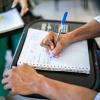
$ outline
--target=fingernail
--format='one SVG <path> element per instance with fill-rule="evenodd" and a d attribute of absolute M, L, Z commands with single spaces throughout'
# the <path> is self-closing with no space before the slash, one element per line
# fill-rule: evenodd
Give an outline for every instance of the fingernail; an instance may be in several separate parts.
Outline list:
<path fill-rule="evenodd" d="M 15 4 L 16 3 L 12 4 L 11 8 L 13 8 L 17 5 Z"/>
<path fill-rule="evenodd" d="M 52 52 L 50 49 L 49 51 L 50 55 Z"/>
<path fill-rule="evenodd" d="M 17 68 L 14 66 L 12 66 L 12 68 Z"/>
<path fill-rule="evenodd" d="M 54 48 L 54 46 L 51 46 L 52 51 Z"/>

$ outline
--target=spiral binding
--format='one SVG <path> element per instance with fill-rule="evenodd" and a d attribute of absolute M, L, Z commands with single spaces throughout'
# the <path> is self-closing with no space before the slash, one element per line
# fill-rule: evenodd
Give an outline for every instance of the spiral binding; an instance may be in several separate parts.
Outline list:
<path fill-rule="evenodd" d="M 88 74 L 90 72 L 86 71 L 89 69 L 87 68 L 81 67 L 80 66 L 78 70 L 77 67 L 73 66 L 74 67 L 70 66 L 72 67 L 68 66 L 65 66 L 61 67 L 63 66 L 58 66 L 45 64 L 36 64 L 32 63 L 34 64 L 30 63 L 26 63 L 31 66 L 35 69 L 41 70 L 52 71 L 57 71 L 70 72 L 80 73 L 84 73 L 84 72 Z M 19 66 L 24 64 L 26 62 L 21 62 L 21 61 L 16 64 L 19 65 Z M 84 70 L 83 71 L 83 69 L 84 69 Z"/>

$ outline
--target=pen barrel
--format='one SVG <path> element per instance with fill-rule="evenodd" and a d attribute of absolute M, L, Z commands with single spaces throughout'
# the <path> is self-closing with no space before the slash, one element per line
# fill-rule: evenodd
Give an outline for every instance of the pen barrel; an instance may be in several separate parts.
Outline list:
<path fill-rule="evenodd" d="M 59 31 L 56 39 L 55 45 L 55 47 L 59 39 L 60 33 Z"/>
<path fill-rule="evenodd" d="M 68 13 L 69 12 L 65 12 L 63 18 L 62 18 L 60 27 L 59 27 L 57 36 L 56 40 L 56 44 L 54 45 L 56 45 L 59 39 L 60 33 L 61 35 L 61 30 L 62 30 L 67 17 Z"/>
<path fill-rule="evenodd" d="M 68 14 L 68 12 L 65 12 L 63 17 L 61 21 L 61 25 L 64 25 L 65 22 Z"/>

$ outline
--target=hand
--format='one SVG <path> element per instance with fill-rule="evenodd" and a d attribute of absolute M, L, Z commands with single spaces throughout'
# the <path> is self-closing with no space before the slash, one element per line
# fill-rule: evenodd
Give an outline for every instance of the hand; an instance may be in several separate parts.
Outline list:
<path fill-rule="evenodd" d="M 39 75 L 32 67 L 27 65 L 24 65 L 20 67 L 15 67 L 9 70 L 5 73 L 5 76 L 3 80 L 2 81 L 3 85 L 4 83 L 4 89 L 9 90 L 10 90 L 10 94 L 15 95 L 19 94 L 22 95 L 27 95 L 35 93 L 39 93 L 40 88 L 39 86 L 41 85 L 41 81 L 42 75 Z"/>
<path fill-rule="evenodd" d="M 28 0 L 14 0 L 13 5 L 12 3 L 12 8 L 13 8 L 19 3 L 21 7 L 21 13 L 20 13 L 22 17 L 26 12 L 27 14 L 28 9 L 29 11 L 28 4 Z"/>
<path fill-rule="evenodd" d="M 48 49 L 49 52 L 54 56 L 58 56 L 64 47 L 69 45 L 70 43 L 70 39 L 68 34 L 61 34 L 58 40 L 57 45 L 56 42 L 57 34 L 58 33 L 50 32 L 42 41 L 40 45 Z M 56 46 L 54 45 L 56 44 Z"/>
<path fill-rule="evenodd" d="M 96 95 L 97 93 L 95 91 L 82 87 L 77 86 L 70 84 L 61 82 L 47 78 L 37 73 L 34 69 L 27 65 L 24 65 L 20 67 L 14 67 L 10 70 L 9 70 L 5 73 L 5 77 L 2 81 L 3 84 L 5 89 L 10 91 L 10 94 L 15 95 L 24 95 L 35 94 L 39 94 L 48 98 L 52 100 L 61 100 L 61 99 L 65 100 L 69 99 L 68 100 L 72 99 L 79 100 L 93 100 L 93 99 Z"/>

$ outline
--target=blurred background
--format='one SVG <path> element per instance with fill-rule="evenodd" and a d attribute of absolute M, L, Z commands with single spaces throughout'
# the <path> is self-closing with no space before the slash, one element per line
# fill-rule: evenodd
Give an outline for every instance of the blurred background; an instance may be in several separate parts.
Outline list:
<path fill-rule="evenodd" d="M 60 20 L 64 12 L 67 11 L 69 12 L 68 20 L 71 21 L 86 22 L 90 20 L 94 17 L 100 14 L 100 0 L 38 0 L 37 3 L 38 3 L 37 6 L 35 6 L 33 7 L 32 12 L 33 13 L 38 16 L 42 16 L 45 19 Z M 33 1 L 35 0 L 30 0 L 31 4 L 35 5 L 33 4 L 35 3 Z"/>
<path fill-rule="evenodd" d="M 30 13 L 29 13 L 25 15 L 24 17 L 27 17 L 25 18 L 26 23 L 30 23 L 33 20 L 44 19 L 55 20 L 59 20 L 61 19 L 64 12 L 67 11 L 68 11 L 69 15 L 68 16 L 68 21 L 83 22 L 87 22 L 94 18 L 95 16 L 100 15 L 100 0 L 29 0 Z M 2 38 L 0 40 L 0 80 L 2 80 L 2 75 L 7 62 L 5 58 L 8 56 L 9 56 L 7 52 L 10 50 L 10 55 L 12 58 L 15 51 L 20 38 L 22 32 L 17 32 L 16 34 L 8 37 Z M 15 97 L 9 96 L 9 95 L 7 91 L 4 91 L 2 84 L 0 84 L 0 100 L 6 100 L 35 100 L 32 98 L 27 98 L 20 96 L 13 96 Z M 11 9 L 11 5 L 13 0 L 0 0 L 0 11 L 1 13 L 10 9 Z M 28 18 L 28 14 L 31 16 L 29 17 Z"/>

